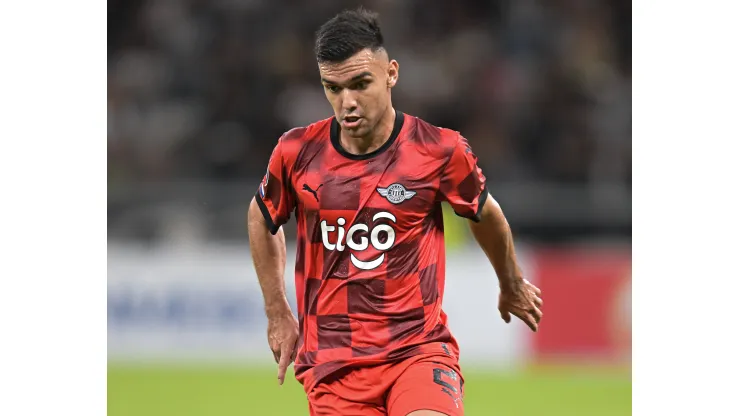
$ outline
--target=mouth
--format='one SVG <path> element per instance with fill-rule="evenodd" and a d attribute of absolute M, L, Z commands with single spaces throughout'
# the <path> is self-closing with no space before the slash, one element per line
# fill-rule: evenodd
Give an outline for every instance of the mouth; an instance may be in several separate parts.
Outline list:
<path fill-rule="evenodd" d="M 353 128 L 357 127 L 360 123 L 362 119 L 362 117 L 354 116 L 348 116 L 343 118 L 342 124 L 347 128 Z"/>

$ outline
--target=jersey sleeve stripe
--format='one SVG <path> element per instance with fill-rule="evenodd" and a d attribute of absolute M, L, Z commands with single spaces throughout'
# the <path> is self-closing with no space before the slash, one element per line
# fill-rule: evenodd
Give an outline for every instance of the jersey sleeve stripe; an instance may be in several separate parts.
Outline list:
<path fill-rule="evenodd" d="M 270 214 L 269 210 L 262 199 L 259 191 L 254 195 L 258 205 L 264 217 L 269 230 L 272 235 L 275 235 L 279 229 L 279 225 L 276 225 Z"/>
<path fill-rule="evenodd" d="M 488 197 L 489 193 L 487 186 L 484 186 L 483 190 L 482 190 L 478 200 L 478 207 L 476 212 L 474 221 L 479 223 L 481 216 L 482 210 Z"/>
<path fill-rule="evenodd" d="M 473 215 L 462 215 L 457 212 L 454 208 L 453 211 L 457 216 L 471 220 L 476 223 L 480 222 L 482 209 L 486 201 L 489 194 L 487 187 L 485 186 L 478 197 L 478 205 L 476 213 Z"/>

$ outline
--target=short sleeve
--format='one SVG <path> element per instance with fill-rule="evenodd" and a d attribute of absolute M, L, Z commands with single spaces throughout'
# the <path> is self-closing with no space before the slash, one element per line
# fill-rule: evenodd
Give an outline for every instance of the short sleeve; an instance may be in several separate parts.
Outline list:
<path fill-rule="evenodd" d="M 280 227 L 288 221 L 290 217 L 290 213 L 294 208 L 294 197 L 291 189 L 288 171 L 283 153 L 283 145 L 281 139 L 274 149 L 268 164 L 267 171 L 258 188 L 256 195 L 256 200 L 265 219 L 269 229 L 272 234 L 276 234 Z"/>
<path fill-rule="evenodd" d="M 470 219 L 476 222 L 480 221 L 480 213 L 489 193 L 486 186 L 486 179 L 481 169 L 478 165 L 478 160 L 465 138 L 458 135 L 459 138 L 443 171 L 440 184 L 440 192 L 443 200 L 447 201 L 458 216 Z"/>

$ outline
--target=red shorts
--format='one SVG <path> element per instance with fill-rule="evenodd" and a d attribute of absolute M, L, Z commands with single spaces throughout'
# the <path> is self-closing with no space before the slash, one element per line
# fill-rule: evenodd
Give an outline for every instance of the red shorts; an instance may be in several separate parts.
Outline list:
<path fill-rule="evenodd" d="M 420 359 L 411 358 L 401 362 L 354 369 L 338 377 L 319 383 L 308 395 L 310 416 L 404 416 L 416 410 L 433 410 L 449 416 L 463 416 L 463 381 L 461 375 L 449 365 L 442 364 L 443 360 L 433 357 Z"/>

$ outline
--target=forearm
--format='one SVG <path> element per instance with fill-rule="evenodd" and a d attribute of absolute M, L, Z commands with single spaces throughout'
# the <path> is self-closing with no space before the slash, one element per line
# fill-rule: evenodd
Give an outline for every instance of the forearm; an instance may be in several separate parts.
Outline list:
<path fill-rule="evenodd" d="M 263 295 L 265 304 L 265 310 L 268 317 L 278 316 L 292 313 L 287 299 L 284 278 L 286 259 L 286 247 L 284 234 L 282 228 L 274 235 L 270 234 L 264 218 L 255 200 L 250 205 L 248 216 L 248 228 L 250 249 L 255 269 Z"/>
<path fill-rule="evenodd" d="M 476 240 L 492 264 L 500 282 L 501 290 L 507 290 L 522 280 L 522 273 L 518 264 L 511 230 L 502 210 L 498 203 L 489 194 L 481 213 L 481 220 L 477 223 L 470 221 L 470 228 Z"/>

